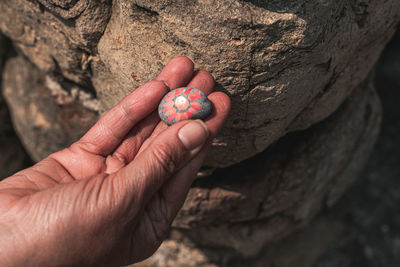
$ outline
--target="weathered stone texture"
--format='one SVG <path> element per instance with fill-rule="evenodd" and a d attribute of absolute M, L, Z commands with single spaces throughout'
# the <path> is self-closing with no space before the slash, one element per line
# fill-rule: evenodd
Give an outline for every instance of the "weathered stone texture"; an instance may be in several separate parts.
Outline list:
<path fill-rule="evenodd" d="M 1 95 L 0 98 L 0 119 L 1 123 L 0 130 L 0 145 L 1 149 L 0 158 L 0 180 L 7 177 L 24 168 L 31 162 L 14 130 L 9 116 L 9 112 L 7 107 Z"/>
<path fill-rule="evenodd" d="M 10 118 L 9 111 L 5 102 L 2 95 L 1 76 L 0 76 L 0 143 L 1 150 L 0 157 L 0 180 L 11 175 L 16 172 L 27 166 L 30 160 L 26 153 L 13 128 Z M 3 57 L 7 50 L 6 40 L 0 32 L 0 74 L 2 73 L 3 61 Z"/>
<path fill-rule="evenodd" d="M 165 62 L 176 54 L 186 55 L 195 60 L 197 67 L 209 70 L 215 77 L 219 88 L 232 95 L 233 105 L 232 114 L 224 131 L 218 138 L 207 162 L 210 166 L 226 166 L 242 160 L 262 151 L 272 143 L 290 131 L 306 128 L 323 119 L 333 112 L 365 77 L 393 32 L 400 15 L 400 3 L 394 0 L 386 2 L 376 1 L 283 1 L 239 1 L 235 0 L 217 1 L 208 0 L 188 2 L 184 1 L 130 1 L 118 0 L 113 2 L 112 18 L 99 44 L 99 57 L 122 86 L 118 89 L 99 84 L 97 90 L 107 98 L 101 102 L 108 108 L 118 99 L 109 94 L 125 94 L 140 83 L 152 79 Z M 260 4 L 267 2 L 274 4 Z M 138 77 L 137 81 L 131 77 Z"/>
<path fill-rule="evenodd" d="M 377 267 L 400 266 L 400 214 L 399 210 L 400 196 L 400 167 L 399 163 L 400 155 L 400 138 L 398 138 L 400 130 L 400 107 L 399 103 L 400 95 L 400 27 L 396 36 L 385 50 L 377 70 L 376 86 L 383 105 L 383 121 L 380 134 L 366 167 L 354 186 L 345 195 L 335 209 L 339 208 L 345 212 L 345 227 L 343 233 L 337 236 L 336 240 L 330 244 L 329 249 L 313 266 L 318 267 Z"/>
<path fill-rule="evenodd" d="M 274 261 L 281 261 L 280 266 L 291 266 L 282 264 L 286 261 L 291 263 L 296 257 L 281 258 L 285 253 L 274 253 L 282 246 L 286 249 L 290 248 L 289 244 L 281 243 L 276 249 L 274 244 L 295 230 L 306 225 L 320 211 L 336 202 L 343 192 L 354 180 L 362 169 L 378 134 L 381 117 L 381 108 L 371 80 L 360 86 L 337 112 L 325 121 L 303 132 L 290 134 L 261 155 L 230 168 L 215 172 L 213 176 L 198 180 L 191 190 L 183 208 L 173 224 L 185 238 L 176 238 L 168 243 L 151 260 L 149 266 L 166 266 L 154 264 L 153 260 L 174 253 L 178 248 L 188 246 L 200 257 L 202 264 L 197 266 L 205 266 L 216 259 L 217 266 L 233 266 L 238 259 L 246 259 L 247 265 L 254 261 L 254 266 L 273 266 Z M 184 266 L 191 263 L 182 256 L 176 255 L 166 262 L 174 261 L 168 266 Z M 291 246 L 301 246 L 300 242 Z M 192 240 L 188 243 L 185 239 Z M 306 244 L 312 246 L 312 242 Z"/>
<path fill-rule="evenodd" d="M 90 72 L 89 68 L 90 56 L 95 51 L 98 39 L 101 37 L 110 15 L 110 0 L 91 0 L 69 1 L 45 0 L 36 1 L 34 0 L 2 0 L 0 4 L 1 15 L 0 20 L 0 28 L 4 34 L 12 39 L 16 47 L 20 49 L 37 67 L 43 71 L 50 72 L 57 75 L 61 75 L 67 79 L 88 87 L 90 86 Z"/>
<path fill-rule="evenodd" d="M 2 71 L 3 59 L 3 57 L 6 52 L 6 40 L 4 35 L 0 32 L 0 72 Z"/>
<path fill-rule="evenodd" d="M 97 114 L 81 105 L 75 100 L 81 96 L 78 89 L 69 88 L 71 95 L 62 95 L 57 91 L 64 91 L 59 88 L 59 84 L 51 78 L 40 72 L 37 68 L 21 56 L 20 57 L 9 59 L 6 63 L 3 75 L 3 85 L 4 95 L 10 107 L 13 120 L 15 127 L 21 138 L 25 147 L 34 160 L 39 160 L 51 153 L 66 147 L 83 135 L 94 123 L 97 119 Z"/>
<path fill-rule="evenodd" d="M 308 223 L 323 208 L 332 205 L 355 178 L 365 162 L 377 135 L 380 119 L 380 105 L 370 81 L 363 83 L 400 18 L 400 1 L 392 0 L 313 1 L 202 0 L 194 1 L 172 0 L 117 0 L 111 1 L 77 0 L 64 1 L 52 0 L 0 0 L 0 29 L 13 40 L 18 56 L 7 61 L 3 77 L 5 97 L 10 106 L 15 126 L 25 146 L 34 159 L 38 160 L 76 140 L 94 123 L 100 113 L 107 110 L 140 84 L 152 79 L 168 60 L 177 55 L 187 55 L 195 61 L 197 67 L 210 71 L 216 79 L 217 89 L 229 93 L 233 102 L 232 113 L 225 128 L 215 141 L 206 163 L 209 167 L 233 166 L 216 170 L 213 175 L 196 181 L 184 206 L 173 225 L 183 241 L 171 241 L 152 259 L 173 255 L 166 260 L 170 266 L 187 266 L 191 261 L 181 253 L 197 252 L 199 266 L 212 266 L 210 262 L 229 265 L 235 259 L 255 259 L 263 253 L 271 255 L 266 247 Z M 203 254 L 207 249 L 215 252 Z"/>
<path fill-rule="evenodd" d="M 41 70 L 75 83 L 93 94 L 100 104 L 89 104 L 95 111 L 105 111 L 140 84 L 154 78 L 156 74 L 168 60 L 177 55 L 187 55 L 196 62 L 196 66 L 210 71 L 216 78 L 217 88 L 230 94 L 233 102 L 232 114 L 224 130 L 216 140 L 206 163 L 209 166 L 227 166 L 255 155 L 289 132 L 307 128 L 331 114 L 366 76 L 392 34 L 400 16 L 400 3 L 396 0 L 381 1 L 372 0 L 332 1 L 282 1 L 232 0 L 216 1 L 210 0 L 188 1 L 174 0 L 136 1 L 126 0 L 104 1 L 85 0 L 69 1 L 43 0 L 5 0 L 0 2 L 0 29 L 13 39 L 15 45 Z"/>
<path fill-rule="evenodd" d="M 311 267 L 314 263 L 325 251 L 338 236 L 343 233 L 344 224 L 343 221 L 343 215 L 336 211 L 317 219 L 301 231 L 292 235 L 284 240 L 267 245 L 257 257 L 250 259 L 244 259 L 239 257 L 233 251 L 214 248 L 200 248 L 191 241 L 178 232 L 174 231 L 171 235 L 172 239 L 165 241 L 156 253 L 150 258 L 138 264 L 132 265 L 132 267 L 158 267 L 156 266 L 171 267 L 181 266 L 190 267 L 240 267 L 244 266 L 259 267 Z M 336 267 L 342 265 L 333 265 Z"/>

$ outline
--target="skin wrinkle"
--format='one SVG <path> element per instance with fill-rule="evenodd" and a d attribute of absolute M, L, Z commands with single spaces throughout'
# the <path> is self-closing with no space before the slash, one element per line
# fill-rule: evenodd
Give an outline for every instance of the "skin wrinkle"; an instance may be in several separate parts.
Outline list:
<path fill-rule="evenodd" d="M 107 122 L 105 122 L 101 121 L 98 126 L 96 133 L 95 131 L 96 137 L 93 138 L 93 141 L 97 143 L 102 143 L 104 136 L 107 136 L 107 138 L 113 138 L 112 142 L 110 142 L 111 140 L 108 141 L 111 143 L 116 143 L 123 137 L 121 136 L 117 136 L 114 131 L 115 125 L 107 126 L 105 126 Z M 107 155 L 107 152 L 104 152 L 96 151 L 93 153 L 98 153 L 104 156 Z"/>
<path fill-rule="evenodd" d="M 85 146 L 81 147 L 81 141 L 78 141 L 78 142 L 74 144 L 69 148 L 63 150 L 63 151 L 52 154 L 51 157 L 55 159 L 60 162 L 62 161 L 62 157 L 58 157 L 59 153 L 63 152 L 69 156 L 70 157 L 64 157 L 66 161 L 66 163 L 62 164 L 68 172 L 69 167 L 67 166 L 73 166 L 77 165 L 75 163 L 80 161 L 75 158 L 83 156 L 84 155 L 91 155 L 91 152 L 85 150 Z M 81 179 L 86 177 L 91 176 L 96 173 L 100 173 L 105 171 L 105 158 L 99 155 L 95 155 L 97 156 L 92 160 L 101 161 L 101 164 L 93 165 L 89 167 L 95 172 L 91 175 L 86 175 L 85 177 L 82 164 L 79 164 L 80 168 L 79 172 L 73 174 L 71 173 L 72 177 L 73 175 L 75 179 Z"/>
<path fill-rule="evenodd" d="M 160 121 L 157 112 L 153 112 L 149 117 L 141 121 L 138 126 L 131 130 L 127 135 L 124 141 L 120 145 L 112 154 L 115 155 L 119 158 L 123 158 L 124 163 L 126 164 L 131 161 L 138 151 L 145 140 L 145 139 L 149 137 L 154 129 L 156 124 Z"/>
<path fill-rule="evenodd" d="M 20 249 L 20 247 L 16 247 L 18 243 L 29 244 L 28 239 L 24 238 L 25 237 L 24 232 L 21 228 L 19 224 L 16 223 L 11 220 L 12 216 L 7 216 L 7 214 L 3 214 L 0 218 L 1 223 L 0 224 L 0 240 L 7 240 L 8 247 L 0 246 L 0 255 L 9 256 L 9 265 L 14 262 L 15 263 L 15 259 L 12 253 L 8 253 L 5 248 L 8 248 L 8 251 L 13 251 Z M 25 255 L 22 259 L 28 259 L 31 257 L 27 256 L 26 257 L 27 251 L 33 251 L 35 250 L 25 249 L 22 251 L 20 251 L 21 255 Z M 20 240 L 16 240 L 16 237 L 19 237 Z M 27 266 L 22 264 L 18 266 Z M 12 245 L 15 244 L 15 247 Z M 8 222 L 7 224 L 7 220 L 9 220 Z M 14 264 L 17 266 L 18 264 Z"/>
<path fill-rule="evenodd" d="M 38 172 L 46 176 L 46 178 L 51 180 L 56 184 L 60 184 L 64 179 L 64 177 L 69 176 L 69 173 L 64 170 L 55 160 L 49 158 L 45 158 L 45 159 L 35 166 L 32 167 L 32 169 L 37 169 Z M 59 177 L 61 178 L 58 180 L 55 179 L 50 176 L 55 174 L 53 173 L 56 173 L 58 178 Z M 45 166 L 47 165 L 51 166 L 51 170 L 48 170 L 50 169 Z M 40 166 L 40 164 L 46 165 L 44 166 Z M 60 171 L 60 167 L 62 168 Z"/>
<path fill-rule="evenodd" d="M 55 158 L 49 157 L 48 160 L 51 160 L 60 167 L 62 168 L 62 171 L 66 172 L 61 177 L 60 183 L 70 182 L 71 181 L 75 180 L 73 176 L 72 176 L 61 162 L 60 162 Z"/>
<path fill-rule="evenodd" d="M 69 150 L 68 149 L 73 153 L 75 153 L 75 149 L 77 148 L 78 149 L 77 151 L 81 150 L 87 153 L 95 153 L 92 151 L 95 151 L 96 145 L 95 143 L 85 141 L 81 139 L 82 140 L 80 140 L 72 145 L 68 148 L 65 149 Z"/>
<path fill-rule="evenodd" d="M 130 216 L 126 216 L 127 218 L 131 218 L 137 213 L 137 209 L 138 201 L 136 197 L 133 201 L 125 197 L 124 190 L 120 190 L 127 187 L 125 182 L 129 179 L 118 179 L 115 174 L 111 174 L 104 178 L 103 188 L 102 189 L 102 193 L 108 196 L 108 200 L 109 206 L 107 207 L 111 210 L 118 211 L 116 217 L 124 218 L 120 222 L 121 225 L 126 225 L 132 220 L 126 220 L 124 215 L 130 212 L 133 214 Z"/>
<path fill-rule="evenodd" d="M 171 176 L 178 167 L 178 161 L 181 157 L 172 149 L 171 148 L 169 144 L 159 143 L 155 143 L 152 147 L 150 154 L 150 158 L 153 158 L 156 162 L 152 165 L 159 166 L 162 168 L 162 173 L 166 173 L 168 175 L 166 176 Z"/>
<path fill-rule="evenodd" d="M 140 120 L 139 116 L 147 115 L 155 109 L 151 104 L 155 107 L 167 89 L 163 83 L 159 81 L 152 81 L 140 87 L 123 100 L 115 107 L 110 111 L 115 114 L 115 109 L 121 111 L 120 105 L 129 105 L 124 109 L 132 112 L 127 111 L 122 113 L 116 114 L 112 117 L 106 114 L 81 140 L 87 141 L 88 136 L 94 139 L 95 144 L 103 144 L 104 136 L 110 136 L 104 134 L 104 125 L 109 125 L 107 132 L 111 132 L 113 137 L 115 137 L 114 131 L 121 131 L 121 129 L 126 129 L 116 138 L 123 138 L 129 131 L 131 127 L 128 126 L 135 124 Z M 93 152 L 105 155 L 111 152 L 107 147 L 118 145 L 118 141 L 107 145 L 97 146 L 102 151 L 91 151 Z M 136 116 L 130 119 L 128 124 L 122 119 L 126 116 Z M 153 85 L 154 90 L 147 90 Z M 118 121 L 124 121 L 120 125 Z M 138 95 L 139 100 L 135 99 Z M 143 110 L 143 111 L 138 113 L 136 112 Z M 157 86 L 162 85 L 162 88 Z"/>
<path fill-rule="evenodd" d="M 156 194 L 153 199 L 152 198 L 151 204 L 146 207 L 146 211 L 149 217 L 154 235 L 155 237 L 155 241 L 161 243 L 167 236 L 170 223 L 170 221 L 168 221 L 167 210 L 165 209 L 165 205 L 164 205 L 160 202 L 162 202 L 160 194 Z"/>

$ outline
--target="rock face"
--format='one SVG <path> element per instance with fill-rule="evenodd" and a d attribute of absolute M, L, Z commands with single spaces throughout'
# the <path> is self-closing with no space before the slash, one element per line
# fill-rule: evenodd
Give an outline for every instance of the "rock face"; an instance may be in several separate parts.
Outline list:
<path fill-rule="evenodd" d="M 181 237 L 167 242 L 159 252 L 146 262 L 146 266 L 166 266 L 157 261 L 171 254 L 176 260 L 167 266 L 186 266 L 192 264 L 193 259 L 186 259 L 178 253 L 184 253 L 185 249 L 193 250 L 199 261 L 192 266 L 207 266 L 211 261 L 220 266 L 244 266 L 239 259 L 246 260 L 246 266 L 253 262 L 254 266 L 295 266 L 282 264 L 274 265 L 275 261 L 281 261 L 282 254 L 273 254 L 279 250 L 273 243 L 283 238 L 296 229 L 306 225 L 320 211 L 333 205 L 358 175 L 368 158 L 369 153 L 378 134 L 381 117 L 381 108 L 371 80 L 359 86 L 341 108 L 325 121 L 316 125 L 305 131 L 291 134 L 283 138 L 267 151 L 234 167 L 218 171 L 208 178 L 198 180 L 192 189 L 184 206 L 174 223 L 174 227 L 179 230 Z M 299 243 L 290 245 L 282 243 L 277 247 L 283 246 L 287 249 L 302 245 Z M 287 261 L 294 261 L 293 257 L 288 257 Z M 328 240 L 334 237 L 327 235 Z"/>
<path fill-rule="evenodd" d="M 19 139 L 16 135 L 11 122 L 9 115 L 9 111 L 3 99 L 0 95 L 0 119 L 1 123 L 0 130 L 0 145 L 2 153 L 0 155 L 0 180 L 7 177 L 24 168 L 27 167 L 30 162 L 30 160 L 23 147 Z"/>
<path fill-rule="evenodd" d="M 383 5 L 380 1 L 352 1 L 348 3 L 333 1 L 292 1 L 288 2 L 266 1 L 240 1 L 236 0 L 214 1 L 195 1 L 188 5 L 186 1 L 128 1 L 120 0 L 113 3 L 112 17 L 99 44 L 99 56 L 114 77 L 118 77 L 122 88 L 128 90 L 138 84 L 131 76 L 137 77 L 140 82 L 150 80 L 166 61 L 176 54 L 184 54 L 194 59 L 199 68 L 207 69 L 215 76 L 219 89 L 229 92 L 234 103 L 230 120 L 215 144 L 214 149 L 208 158 L 207 166 L 226 166 L 240 161 L 264 150 L 273 142 L 290 131 L 306 128 L 331 114 L 364 78 L 378 57 L 385 43 L 389 40 L 400 15 L 400 3 L 392 0 Z M 103 86 L 97 90 L 119 93 Z"/>
<path fill-rule="evenodd" d="M 396 0 L 379 1 L 374 0 L 328 1 L 304 0 L 288 1 L 226 0 L 222 1 L 142 0 L 76 0 L 72 1 L 44 0 L 2 0 L 0 4 L 0 28 L 12 41 L 17 55 L 7 60 L 3 74 L 4 93 L 17 131 L 30 154 L 36 161 L 66 146 L 81 136 L 101 114 L 140 84 L 152 79 L 167 61 L 177 55 L 187 55 L 196 62 L 196 67 L 210 71 L 216 79 L 217 89 L 227 92 L 233 100 L 232 113 L 223 131 L 214 142 L 206 163 L 210 168 L 227 167 L 196 181 L 183 208 L 174 222 L 175 233 L 160 252 L 145 264 L 158 266 L 188 266 L 192 260 L 198 266 L 226 265 L 231 266 L 243 260 L 257 266 L 282 266 L 275 261 L 273 244 L 310 222 L 318 212 L 336 202 L 362 169 L 377 135 L 381 116 L 379 102 L 368 74 L 400 20 L 400 2 Z M 188 258 L 184 255 L 189 252 L 196 256 Z"/>
<path fill-rule="evenodd" d="M 42 73 L 28 61 L 22 57 L 16 57 L 8 60 L 5 66 L 3 77 L 3 85 L 4 95 L 11 109 L 11 114 L 16 129 L 22 138 L 23 143 L 32 157 L 39 160 L 52 152 L 68 146 L 75 140 L 79 138 L 94 124 L 97 119 L 97 113 L 87 109 L 74 100 L 80 97 L 78 89 L 73 87 L 69 88 L 71 95 L 63 95 L 58 92 L 64 92 L 59 87 L 60 85 L 47 76 Z"/>
<path fill-rule="evenodd" d="M 392 34 L 400 16 L 400 3 L 396 0 L 380 1 L 374 0 L 330 1 L 279 1 L 236 0 L 166 1 L 118 0 L 112 1 L 79 0 L 62 2 L 51 0 L 5 0 L 0 3 L 0 29 L 13 40 L 16 47 L 42 71 L 56 77 L 62 89 L 68 91 L 65 82 L 70 82 L 96 97 L 95 101 L 85 104 L 96 111 L 105 111 L 141 83 L 152 79 L 167 61 L 176 55 L 187 55 L 195 61 L 198 68 L 209 70 L 216 78 L 217 88 L 230 94 L 233 102 L 232 114 L 224 130 L 215 141 L 212 152 L 205 163 L 209 166 L 227 166 L 241 161 L 263 151 L 271 144 L 289 132 L 307 128 L 331 114 L 352 92 L 357 85 L 364 79 Z"/>
<path fill-rule="evenodd" d="M 0 64 L 1 62 L 0 66 L 2 67 L 3 63 L 3 57 L 6 52 L 6 41 L 5 36 L 0 33 Z M 1 72 L 3 70 L 1 69 L 0 69 Z"/>
<path fill-rule="evenodd" d="M 395 86 L 400 87 L 400 48 L 399 50 L 400 44 L 400 29 L 399 27 L 395 36 L 391 42 L 385 50 L 385 52 L 382 56 L 380 61 L 379 70 L 380 77 L 379 77 L 382 81 L 386 81 L 391 83 Z"/>
<path fill-rule="evenodd" d="M 74 82 L 90 87 L 90 72 L 89 68 L 90 56 L 95 49 L 98 40 L 101 36 L 110 15 L 110 7 L 111 5 L 109 0 L 71 0 L 67 1 L 49 0 L 30 1 L 26 0 L 5 0 L 0 2 L 0 8 L 2 15 L 0 21 L 0 29 L 6 35 L 12 39 L 17 48 L 35 64 L 40 70 L 57 75 Z"/>
<path fill-rule="evenodd" d="M 400 110 L 399 102 L 400 96 L 400 67 L 400 27 L 397 35 L 386 49 L 381 59 L 377 72 L 376 86 L 383 105 L 383 120 L 381 132 L 364 171 L 356 183 L 341 200 L 337 207 L 345 211 L 345 227 L 342 235 L 338 235 L 335 242 L 331 242 L 329 249 L 313 267 L 375 267 L 400 266 L 400 244 L 399 240 L 400 232 L 400 215 L 399 211 L 400 193 L 400 167 L 399 163 L 400 153 L 400 140 L 398 136 L 400 129 L 400 122 L 399 118 Z"/>
<path fill-rule="evenodd" d="M 1 123 L 0 128 L 0 145 L 1 149 L 0 158 L 0 180 L 11 175 L 16 172 L 25 167 L 31 162 L 25 151 L 20 141 L 16 135 L 13 128 L 10 118 L 8 109 L 2 95 L 1 78 L 0 74 L 0 118 Z M 3 57 L 6 52 L 6 41 L 3 35 L 0 32 L 0 73 L 2 72 L 3 61 Z"/>
<path fill-rule="evenodd" d="M 258 257 L 253 259 L 243 259 L 228 250 L 216 250 L 213 248 L 199 248 L 192 242 L 177 232 L 172 233 L 173 240 L 169 240 L 164 242 L 155 255 L 143 262 L 134 265 L 131 267 L 152 267 L 161 266 L 170 267 L 174 266 L 197 267 L 209 267 L 228 266 L 239 267 L 243 266 L 260 267 L 312 267 L 314 263 L 325 251 L 338 236 L 343 233 L 343 216 L 335 211 L 318 219 L 301 231 L 279 242 L 273 243 L 265 247 Z M 339 264 L 331 267 L 343 266 Z"/>

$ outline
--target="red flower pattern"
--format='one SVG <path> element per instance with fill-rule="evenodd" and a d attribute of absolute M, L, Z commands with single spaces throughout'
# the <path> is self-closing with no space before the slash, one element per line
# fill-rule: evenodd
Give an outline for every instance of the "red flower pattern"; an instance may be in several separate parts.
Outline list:
<path fill-rule="evenodd" d="M 167 118 L 169 124 L 175 119 L 175 121 L 180 121 L 193 118 L 193 116 L 203 109 L 200 103 L 194 101 L 201 99 L 201 98 L 206 96 L 199 90 L 193 90 L 194 88 L 183 87 L 172 91 L 165 96 L 162 101 L 163 102 L 161 111 Z"/>

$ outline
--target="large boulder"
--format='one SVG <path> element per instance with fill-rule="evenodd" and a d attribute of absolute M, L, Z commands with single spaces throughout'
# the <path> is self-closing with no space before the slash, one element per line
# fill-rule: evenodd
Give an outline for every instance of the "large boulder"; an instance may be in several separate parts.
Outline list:
<path fill-rule="evenodd" d="M 108 108 L 140 82 L 150 80 L 168 59 L 177 54 L 187 55 L 195 61 L 198 68 L 209 70 L 215 77 L 219 89 L 229 93 L 234 102 L 229 122 L 217 139 L 206 163 L 211 166 L 225 166 L 239 162 L 264 150 L 273 142 L 293 130 L 305 129 L 330 115 L 351 93 L 366 76 L 394 31 L 400 15 L 400 2 L 393 0 L 383 3 L 377 0 L 340 2 L 336 1 L 242 1 L 236 0 L 214 1 L 166 1 L 118 0 L 113 2 L 112 17 L 99 44 L 99 58 L 121 86 L 112 88 L 107 83 L 94 81 L 100 94 L 106 97 L 100 100 Z"/>
<path fill-rule="evenodd" d="M 334 204 L 354 180 L 365 163 L 378 132 L 381 113 L 379 102 L 368 74 L 400 18 L 400 3 L 396 0 L 317 1 L 313 0 L 287 1 L 201 0 L 197 1 L 165 0 L 144 1 L 134 0 L 95 1 L 91 0 L 58 1 L 54 0 L 0 0 L 0 29 L 11 38 L 18 55 L 6 62 L 3 81 L 5 96 L 10 107 L 15 126 L 26 148 L 36 161 L 66 146 L 81 136 L 101 114 L 140 84 L 152 79 L 167 61 L 176 55 L 187 55 L 195 61 L 198 68 L 209 70 L 216 78 L 217 89 L 227 92 L 233 100 L 232 114 L 223 132 L 216 138 L 206 164 L 211 167 L 227 167 L 215 170 L 214 174 L 196 181 L 183 208 L 173 224 L 176 235 L 151 260 L 168 258 L 169 266 L 189 265 L 190 261 L 184 254 L 190 252 L 197 253 L 204 267 L 214 262 L 231 266 L 236 259 L 255 260 L 274 253 L 271 244 L 280 240 L 311 221 L 319 211 Z"/>
<path fill-rule="evenodd" d="M 198 180 L 191 190 L 183 208 L 173 224 L 177 232 L 152 258 L 143 264 L 147 266 L 179 266 L 209 266 L 210 262 L 222 266 L 270 266 L 287 267 L 302 255 L 309 258 L 306 265 L 295 266 L 311 266 L 312 261 L 327 248 L 330 240 L 334 240 L 337 224 L 318 223 L 313 226 L 295 243 L 296 237 L 291 238 L 287 241 L 277 242 L 306 225 L 322 210 L 333 205 L 355 179 L 363 168 L 378 134 L 381 117 L 381 106 L 374 89 L 373 82 L 369 79 L 355 90 L 349 99 L 331 116 L 325 121 L 316 125 L 305 131 L 291 134 L 283 138 L 267 151 L 236 166 L 215 172 L 211 177 Z M 193 251 L 196 264 L 192 264 L 192 258 L 185 257 L 188 251 Z M 315 254 L 302 251 L 303 246 L 311 247 Z M 288 255 L 287 250 L 292 251 L 295 255 Z M 320 239 L 318 234 L 325 234 Z"/>
<path fill-rule="evenodd" d="M 232 114 L 224 130 L 215 141 L 205 164 L 212 167 L 232 165 L 263 151 L 271 144 L 289 132 L 307 128 L 329 116 L 352 92 L 357 85 L 364 79 L 392 34 L 400 16 L 400 3 L 396 0 L 381 1 L 377 0 L 323 1 L 280 1 L 234 0 L 215 1 L 129 0 L 77 0 L 63 2 L 52 0 L 5 0 L 0 2 L 0 29 L 11 38 L 20 52 L 24 54 L 42 71 L 56 77 L 62 89 L 69 88 L 62 83 L 74 83 L 80 89 L 92 94 L 99 102 L 90 106 L 93 110 L 102 112 L 108 109 L 138 85 L 153 78 L 166 62 L 176 55 L 187 55 L 196 62 L 196 67 L 208 70 L 216 77 L 217 89 L 229 93 L 233 102 Z M 31 130 L 35 127 L 32 121 Z"/>

